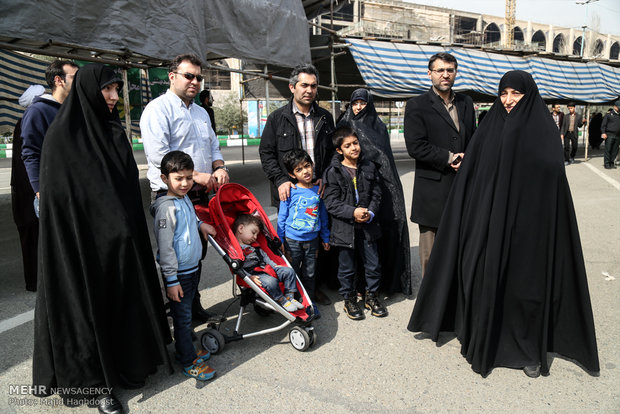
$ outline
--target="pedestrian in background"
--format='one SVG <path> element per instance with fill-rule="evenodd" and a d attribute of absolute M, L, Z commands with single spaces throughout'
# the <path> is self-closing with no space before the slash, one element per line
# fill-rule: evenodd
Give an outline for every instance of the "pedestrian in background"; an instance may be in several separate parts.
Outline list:
<path fill-rule="evenodd" d="M 11 188 L 11 197 L 13 217 L 19 233 L 23 267 L 26 290 L 34 292 L 37 287 L 38 238 L 39 230 L 39 222 L 35 211 L 33 202 L 35 194 L 30 183 L 24 163 L 20 155 L 22 147 L 21 126 L 22 118 L 15 125 L 13 136 L 13 152 L 10 184 Z M 35 98 L 45 93 L 45 88 L 41 85 L 31 85 L 22 95 L 19 99 L 19 104 L 26 108 L 30 106 Z"/>
<path fill-rule="evenodd" d="M 620 100 L 617 100 L 614 104 L 613 110 L 608 113 L 603 119 L 601 126 L 601 138 L 605 140 L 604 168 L 608 169 L 617 168 L 614 163 L 619 151 L 620 139 Z"/>
<path fill-rule="evenodd" d="M 562 127 L 560 131 L 564 146 L 564 157 L 565 165 L 569 165 L 573 163 L 578 147 L 578 129 L 582 126 L 587 123 L 587 120 L 583 117 L 581 113 L 575 111 L 575 102 L 569 102 L 567 106 L 569 113 L 565 115 L 562 123 Z"/>

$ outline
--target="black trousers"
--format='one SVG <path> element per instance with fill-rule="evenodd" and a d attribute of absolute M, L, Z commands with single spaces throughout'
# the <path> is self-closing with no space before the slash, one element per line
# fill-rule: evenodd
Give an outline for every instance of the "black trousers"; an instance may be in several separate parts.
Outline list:
<path fill-rule="evenodd" d="M 607 134 L 607 138 L 605 141 L 604 164 L 605 167 L 614 167 L 614 162 L 619 152 L 620 136 L 615 136 L 611 134 Z"/>
<path fill-rule="evenodd" d="M 576 154 L 578 145 L 578 138 L 576 133 L 574 132 L 567 131 L 564 137 L 564 157 L 565 161 L 569 161 L 569 160 L 574 158 Z"/>

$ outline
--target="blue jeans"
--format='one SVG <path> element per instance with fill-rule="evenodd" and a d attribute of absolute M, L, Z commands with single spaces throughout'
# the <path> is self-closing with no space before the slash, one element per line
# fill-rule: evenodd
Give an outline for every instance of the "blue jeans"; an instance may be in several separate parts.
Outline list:
<path fill-rule="evenodd" d="M 279 283 L 282 282 L 284 286 L 285 293 L 293 293 L 297 292 L 295 273 L 292 268 L 284 267 L 275 267 L 275 271 L 278 277 L 277 278 L 265 273 L 254 274 L 259 277 L 262 286 L 275 301 L 280 301 L 283 296 L 281 289 L 280 291 Z"/>
<path fill-rule="evenodd" d="M 340 287 L 339 292 L 345 299 L 349 299 L 355 296 L 356 292 L 354 284 L 356 263 L 356 256 L 361 254 L 365 268 L 366 290 L 371 293 L 375 293 L 378 289 L 381 277 L 381 270 L 377 246 L 376 242 L 363 239 L 363 232 L 356 230 L 354 248 L 339 247 L 339 258 L 338 279 L 340 283 Z"/>
<path fill-rule="evenodd" d="M 315 299 L 315 269 L 319 245 L 319 237 L 317 237 L 310 241 L 299 241 L 287 238 L 285 247 L 290 253 L 292 267 L 300 278 L 302 283 L 311 299 Z"/>
<path fill-rule="evenodd" d="M 184 275 L 177 275 L 183 292 L 182 302 L 170 301 L 170 307 L 173 320 L 175 345 L 176 352 L 178 356 L 179 361 L 183 367 L 189 367 L 197 356 L 191 335 L 192 329 L 192 305 L 195 294 L 198 288 L 199 278 L 199 274 L 197 270 L 196 272 Z"/>

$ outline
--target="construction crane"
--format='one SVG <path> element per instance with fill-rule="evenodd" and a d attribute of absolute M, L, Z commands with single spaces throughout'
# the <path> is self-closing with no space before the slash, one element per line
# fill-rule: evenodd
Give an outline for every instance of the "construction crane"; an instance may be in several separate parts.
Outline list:
<path fill-rule="evenodd" d="M 514 48 L 514 30 L 516 15 L 516 0 L 506 0 L 505 23 L 505 48 Z"/>

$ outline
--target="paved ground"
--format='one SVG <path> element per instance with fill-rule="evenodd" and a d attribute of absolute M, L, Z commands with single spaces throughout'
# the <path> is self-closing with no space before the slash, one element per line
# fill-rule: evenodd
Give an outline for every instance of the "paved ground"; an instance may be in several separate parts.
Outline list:
<path fill-rule="evenodd" d="M 329 292 L 335 304 L 321 308 L 323 317 L 314 324 L 319 336 L 317 344 L 305 353 L 298 352 L 289 344 L 286 330 L 229 344 L 222 353 L 211 358 L 218 377 L 202 385 L 177 373 L 171 376 L 161 371 L 149 378 L 144 389 L 135 391 L 117 390 L 118 395 L 128 411 L 138 413 L 171 412 L 231 412 L 426 413 L 439 412 L 531 413 L 620 413 L 620 294 L 620 224 L 618 213 L 620 206 L 620 170 L 603 170 L 601 153 L 595 153 L 589 162 L 580 162 L 567 168 L 580 228 L 595 318 L 601 366 L 600 378 L 591 377 L 573 363 L 557 358 L 553 362 L 550 376 L 531 380 L 519 370 L 496 369 L 486 379 L 475 374 L 459 352 L 458 341 L 446 337 L 441 347 L 426 339 L 417 339 L 405 329 L 415 300 L 398 294 L 385 299 L 391 315 L 384 319 L 371 318 L 358 322 L 347 319 L 336 292 Z M 26 394 L 15 393 L 11 386 L 30 384 L 33 342 L 32 312 L 36 295 L 23 290 L 19 245 L 10 212 L 10 199 L 5 190 L 9 163 L 0 164 L 0 221 L 0 263 L 2 286 L 0 293 L 0 405 L 1 413 L 79 413 L 87 408 L 49 407 L 60 402 L 56 397 L 41 400 Z M 210 249 L 201 284 L 204 304 L 222 313 L 232 302 L 231 277 L 223 262 Z M 233 180 L 249 187 L 264 205 L 268 205 L 268 188 L 256 157 L 256 148 L 250 148 L 246 154 L 248 161 L 244 166 L 240 161 L 239 149 L 227 149 L 225 155 L 230 164 Z M 409 206 L 413 179 L 412 164 L 402 148 L 394 148 Z M 280 324 L 278 317 L 261 318 L 250 310 L 244 315 L 243 332 Z M 419 275 L 417 227 L 410 227 L 414 271 Z M 234 329 L 238 307 L 233 304 L 227 314 L 231 319 L 222 326 L 227 333 Z M 603 271 L 615 276 L 616 280 L 606 280 Z M 137 154 L 138 162 L 143 163 L 143 154 Z M 143 180 L 145 199 L 147 186 Z M 205 326 L 197 326 L 199 334 Z"/>

